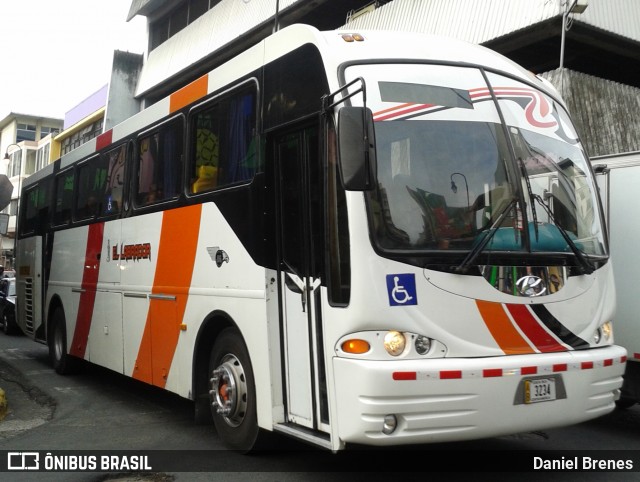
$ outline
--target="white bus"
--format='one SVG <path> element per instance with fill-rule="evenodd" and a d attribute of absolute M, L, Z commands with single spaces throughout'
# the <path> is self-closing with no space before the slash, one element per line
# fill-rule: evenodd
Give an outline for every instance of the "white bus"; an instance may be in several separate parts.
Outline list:
<path fill-rule="evenodd" d="M 637 187 L 640 182 L 640 151 L 590 158 L 596 174 L 596 180 L 599 188 L 605 214 L 605 219 L 610 241 L 611 264 L 614 268 L 616 288 L 617 310 L 614 318 L 618 343 L 628 351 L 628 357 L 620 399 L 616 403 L 619 408 L 628 408 L 640 402 L 640 297 L 635 285 L 640 269 L 640 264 L 636 253 L 637 247 L 635 243 L 640 239 L 640 224 L 636 222 L 635 213 L 637 198 Z"/>
<path fill-rule="evenodd" d="M 438 37 L 384 32 L 323 32 L 299 24 L 284 29 L 43 169 L 24 182 L 18 245 L 19 324 L 25 333 L 48 346 L 56 372 L 72 372 L 82 359 L 194 400 L 196 418 L 211 416 L 221 440 L 240 452 L 253 449 L 264 431 L 277 431 L 338 452 L 353 443 L 383 446 L 477 439 L 579 423 L 613 411 L 626 363 L 626 349 L 613 344 L 614 289 L 601 208 L 590 165 L 561 100 L 547 83 L 488 49 Z"/>

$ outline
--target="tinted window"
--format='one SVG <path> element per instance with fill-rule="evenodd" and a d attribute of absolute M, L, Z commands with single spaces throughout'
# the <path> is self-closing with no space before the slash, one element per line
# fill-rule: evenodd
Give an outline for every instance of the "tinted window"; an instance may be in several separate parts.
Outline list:
<path fill-rule="evenodd" d="M 156 131 L 138 138 L 138 152 L 139 156 L 136 203 L 137 206 L 144 206 L 171 199 L 176 198 L 179 193 L 179 188 L 181 181 L 181 172 L 183 145 L 183 125 L 181 121 L 174 121 L 161 127 Z"/>
<path fill-rule="evenodd" d="M 58 175 L 55 180 L 55 202 L 53 220 L 54 225 L 61 225 L 70 223 L 73 204 L 74 176 L 74 170 L 69 170 Z"/>
<path fill-rule="evenodd" d="M 22 220 L 22 225 L 19 230 L 23 233 L 37 233 L 43 231 L 48 220 L 49 208 L 49 191 L 50 181 L 43 181 L 25 193 L 26 195 L 26 206 L 25 214 Z"/>
<path fill-rule="evenodd" d="M 190 163 L 191 193 L 198 193 L 208 191 L 220 186 L 224 186 L 252 179 L 259 168 L 259 156 L 257 152 L 256 121 L 256 99 L 255 88 L 241 90 L 236 94 L 216 99 L 191 117 L 190 143 L 191 149 Z"/>
<path fill-rule="evenodd" d="M 323 95 L 329 93 L 327 80 L 323 62 L 319 52 L 315 46 L 307 44 L 271 63 L 265 69 L 264 127 L 269 128 L 317 112 L 321 109 Z"/>
<path fill-rule="evenodd" d="M 120 212 L 122 208 L 125 181 L 126 153 L 126 144 L 125 144 L 104 154 L 104 162 L 107 167 L 107 175 L 104 190 L 102 212 L 104 214 L 114 214 Z"/>
<path fill-rule="evenodd" d="M 107 176 L 106 157 L 95 157 L 82 164 L 78 171 L 78 180 L 75 218 L 81 220 L 93 218 L 101 212 Z"/>

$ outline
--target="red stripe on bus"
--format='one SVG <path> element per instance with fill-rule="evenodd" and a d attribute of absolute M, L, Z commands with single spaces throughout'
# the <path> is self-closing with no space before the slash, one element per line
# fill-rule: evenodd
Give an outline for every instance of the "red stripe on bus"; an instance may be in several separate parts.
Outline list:
<path fill-rule="evenodd" d="M 538 368 L 534 366 L 531 366 L 527 367 L 521 367 L 520 371 L 521 373 L 521 375 L 532 375 L 537 374 L 538 370 Z"/>
<path fill-rule="evenodd" d="M 452 370 L 448 371 L 441 371 L 440 374 L 440 379 L 457 379 L 462 378 L 462 371 L 460 370 Z"/>
<path fill-rule="evenodd" d="M 112 129 L 100 135 L 96 138 L 96 151 L 101 149 L 111 144 L 112 142 L 112 137 L 113 131 Z"/>
<path fill-rule="evenodd" d="M 501 369 L 484 369 L 483 372 L 483 377 L 487 378 L 492 377 L 499 377 L 503 376 L 503 370 Z"/>
<path fill-rule="evenodd" d="M 552 364 L 552 369 L 554 372 L 567 371 L 568 369 L 568 365 L 566 364 L 554 364 L 553 366 Z"/>
<path fill-rule="evenodd" d="M 567 349 L 563 346 L 541 326 L 537 319 L 531 313 L 526 305 L 512 304 L 506 304 L 507 308 L 511 314 L 515 322 L 528 339 L 542 352 L 550 352 L 567 351 Z"/>
<path fill-rule="evenodd" d="M 208 75 L 204 75 L 170 95 L 170 113 L 172 113 L 207 95 L 208 91 Z"/>
<path fill-rule="evenodd" d="M 170 295 L 164 299 L 151 297 L 144 331 L 132 377 L 163 388 L 164 389 L 180 335 L 195 261 L 201 215 L 201 204 L 163 212 L 163 216 L 152 295 Z"/>
<path fill-rule="evenodd" d="M 582 362 L 581 365 L 581 369 L 593 369 L 594 367 L 594 363 L 592 362 Z"/>
<path fill-rule="evenodd" d="M 476 304 L 481 315 L 486 325 L 499 347 L 503 350 L 505 354 L 527 354 L 534 353 L 534 351 L 527 341 L 523 338 L 513 325 L 511 321 L 504 310 L 504 306 L 500 303 L 476 300 Z"/>
<path fill-rule="evenodd" d="M 99 257 L 102 247 L 104 227 L 104 223 L 97 223 L 88 226 L 88 236 L 84 262 L 84 266 L 78 310 L 72 342 L 68 352 L 72 355 L 80 358 L 84 358 L 86 350 L 96 295 L 96 288 L 99 274 L 100 262 Z"/>
<path fill-rule="evenodd" d="M 417 376 L 416 372 L 395 372 L 392 374 L 393 380 L 416 380 Z"/>

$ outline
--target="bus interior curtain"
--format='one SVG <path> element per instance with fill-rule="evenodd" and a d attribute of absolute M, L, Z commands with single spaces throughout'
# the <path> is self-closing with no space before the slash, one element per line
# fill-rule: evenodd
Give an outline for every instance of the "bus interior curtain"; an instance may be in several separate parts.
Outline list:
<path fill-rule="evenodd" d="M 242 181 L 251 178 L 255 172 L 256 168 L 255 163 L 255 152 L 251 155 L 251 147 L 253 134 L 254 104 L 253 95 L 248 94 L 241 97 L 235 98 L 230 102 L 229 113 L 229 161 L 226 176 L 226 182 L 231 183 Z"/>

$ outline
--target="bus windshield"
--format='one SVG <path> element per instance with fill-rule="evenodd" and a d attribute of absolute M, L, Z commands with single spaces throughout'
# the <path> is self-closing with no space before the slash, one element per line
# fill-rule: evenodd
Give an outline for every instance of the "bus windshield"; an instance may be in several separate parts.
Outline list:
<path fill-rule="evenodd" d="M 412 251 L 431 250 L 444 251 L 475 249 L 485 236 L 491 236 L 482 247 L 483 252 L 500 251 L 538 253 L 576 253 L 590 255 L 605 255 L 601 218 L 588 162 L 567 114 L 558 103 L 538 90 L 508 77 L 468 67 L 411 64 L 402 66 L 377 64 L 351 66 L 346 69 L 346 81 L 362 76 L 367 84 L 367 105 L 373 110 L 377 151 L 377 186 L 367 196 L 373 241 L 383 250 Z"/>

